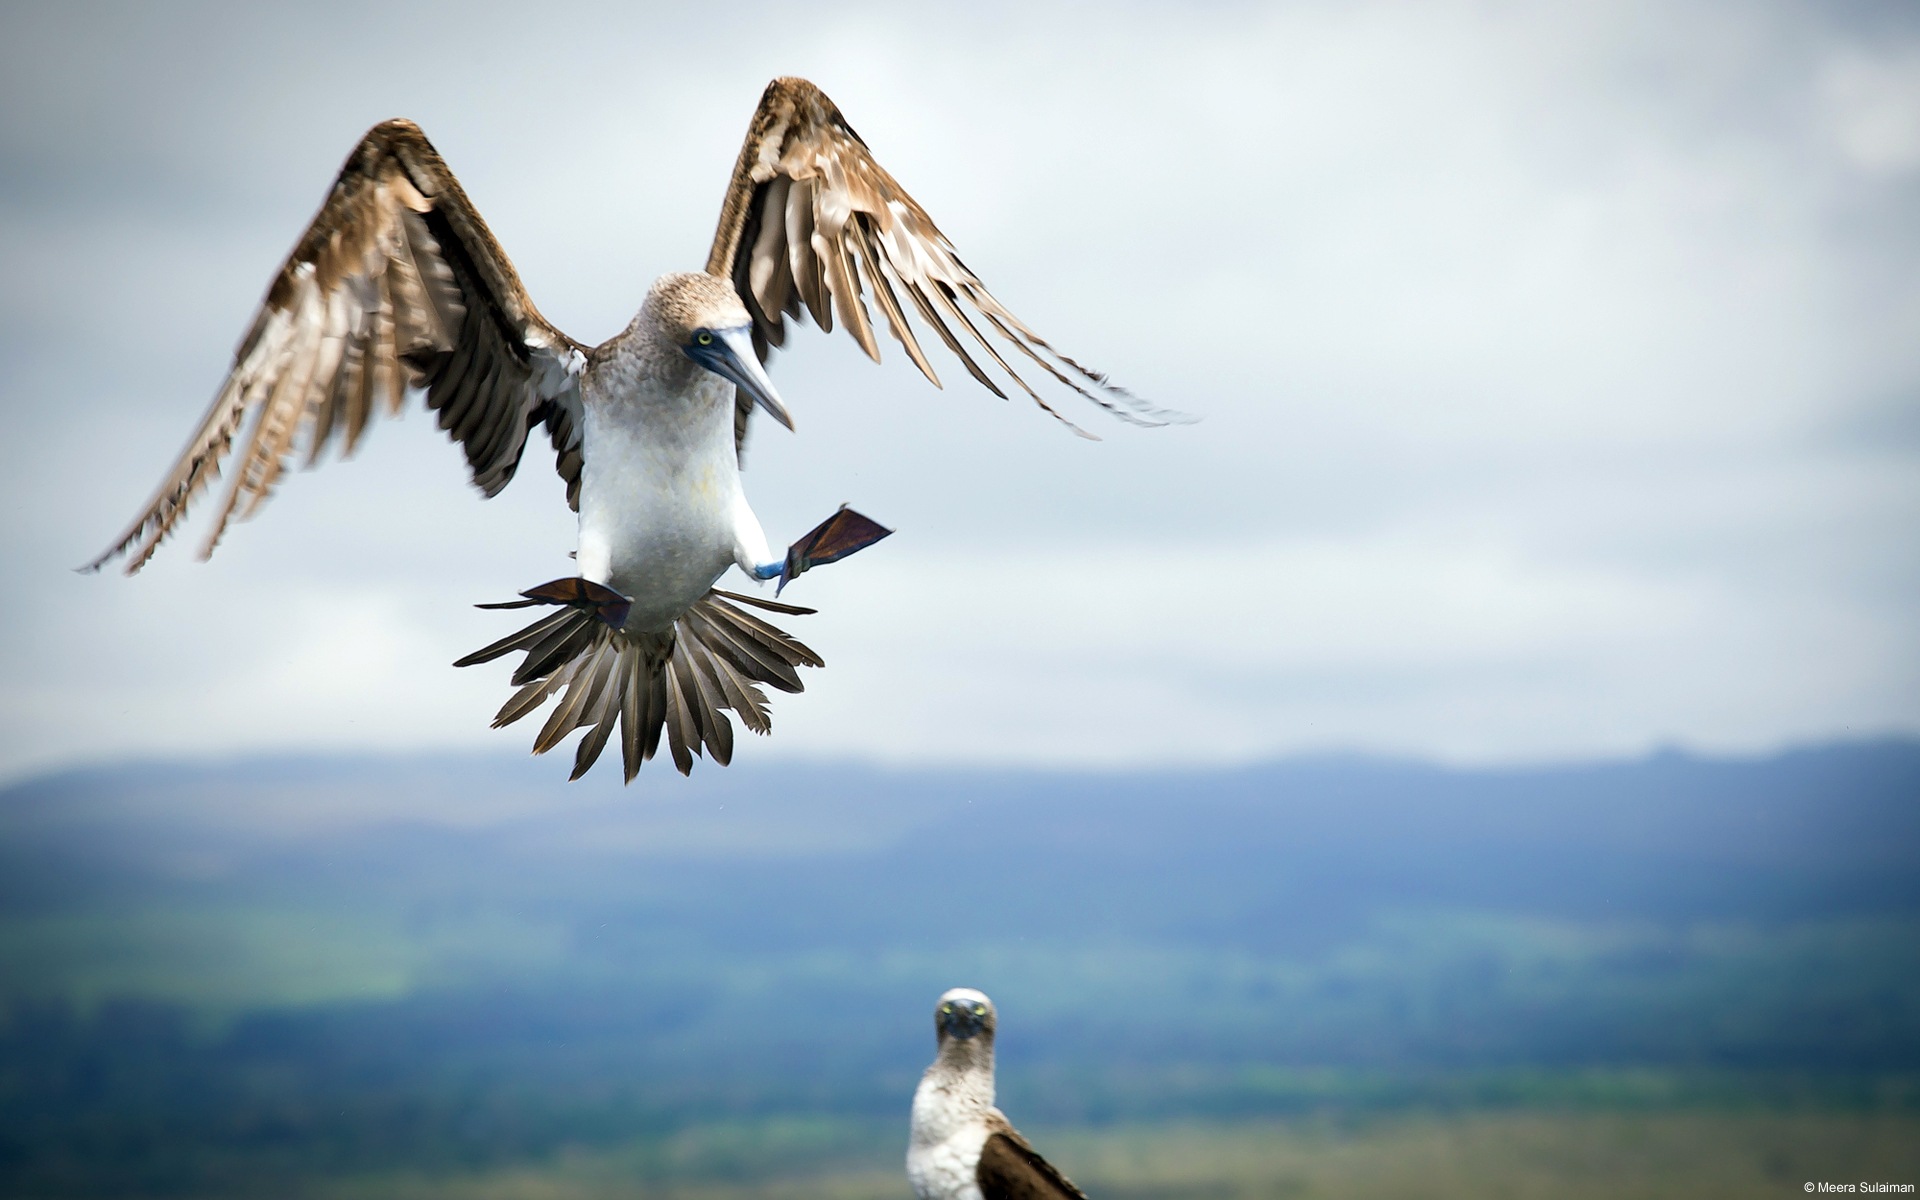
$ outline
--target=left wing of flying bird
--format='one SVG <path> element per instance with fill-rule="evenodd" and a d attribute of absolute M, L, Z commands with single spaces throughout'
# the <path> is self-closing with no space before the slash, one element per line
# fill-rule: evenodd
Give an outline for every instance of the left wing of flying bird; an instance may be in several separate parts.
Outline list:
<path fill-rule="evenodd" d="M 85 570 L 96 570 L 118 554 L 129 554 L 128 575 L 138 571 L 217 477 L 237 438 L 243 441 L 227 492 L 201 555 L 208 556 L 231 518 L 249 516 L 267 499 L 296 449 L 310 467 L 332 441 L 349 454 L 380 406 L 397 415 L 410 386 L 422 388 L 441 426 L 464 449 L 474 484 L 491 497 L 513 477 L 532 427 L 545 423 L 572 503 L 578 504 L 582 423 L 578 383 L 586 349 L 553 326 L 535 308 L 510 262 L 438 153 L 414 123 L 393 119 L 371 129 L 347 159 L 319 211 L 273 281 L 220 391 L 182 454 L 135 521 Z"/>
<path fill-rule="evenodd" d="M 780 78 L 769 84 L 750 125 L 726 196 L 706 271 L 731 280 L 753 318 L 755 347 L 763 359 L 785 340 L 784 318 L 808 316 L 826 332 L 838 318 L 875 362 L 881 358 L 865 297 L 870 294 L 890 332 L 929 381 L 941 385 L 906 316 L 910 308 L 982 385 L 1003 398 L 1007 396 L 974 355 L 984 355 L 1039 406 L 1083 436 L 1093 437 L 1051 406 L 1008 361 L 1001 348 L 1123 420 L 1146 425 L 1165 424 L 1179 415 L 1150 406 L 1052 347 L 997 301 L 916 201 L 877 162 L 831 100 L 806 79 Z M 743 401 L 736 411 L 736 435 L 743 438 L 750 406 Z"/>
<path fill-rule="evenodd" d="M 1041 1156 L 1032 1147 L 996 1109 L 988 1114 L 989 1135 L 981 1151 L 976 1174 L 983 1200 L 1089 1200 L 1083 1192 Z"/>

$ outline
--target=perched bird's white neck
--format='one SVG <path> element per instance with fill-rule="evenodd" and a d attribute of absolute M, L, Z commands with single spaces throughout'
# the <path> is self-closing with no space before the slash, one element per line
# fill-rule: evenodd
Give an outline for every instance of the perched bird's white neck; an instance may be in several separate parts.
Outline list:
<path fill-rule="evenodd" d="M 912 1137 L 914 1144 L 927 1145 L 944 1142 L 962 1129 L 982 1124 L 994 1105 L 995 1094 L 993 1049 L 990 1035 L 964 1040 L 946 1038 L 917 1088 L 912 1109 Z"/>

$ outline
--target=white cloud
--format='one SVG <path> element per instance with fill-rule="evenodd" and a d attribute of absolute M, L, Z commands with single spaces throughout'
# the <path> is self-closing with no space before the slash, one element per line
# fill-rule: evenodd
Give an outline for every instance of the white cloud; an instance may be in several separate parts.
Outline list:
<path fill-rule="evenodd" d="M 21 519 L 0 533 L 7 607 L 0 771 L 106 754 L 262 746 L 500 745 L 484 728 L 503 684 L 443 664 L 499 631 L 467 606 L 565 572 L 571 525 L 540 453 L 505 497 L 480 506 L 425 418 L 377 431 L 358 463 L 296 478 L 204 568 L 180 545 L 134 582 L 66 576 L 130 512 L 203 405 L 252 304 L 358 130 L 395 112 L 417 116 L 449 157 L 550 316 L 588 339 L 615 331 L 655 272 L 695 262 L 757 88 L 777 71 L 815 76 L 1006 300 L 1057 343 L 1204 423 L 1080 444 L 1028 409 L 979 394 L 956 368 L 936 393 L 899 361 L 875 371 L 844 338 L 804 335 L 775 368 L 802 432 L 759 431 L 748 487 L 776 539 L 849 499 L 903 530 L 891 543 L 799 585 L 825 611 L 798 626 L 833 662 L 746 753 L 1040 761 L 1218 760 L 1336 744 L 1497 760 L 1632 749 L 1670 740 L 1741 749 L 1837 733 L 1920 728 L 1920 654 L 1916 654 L 1920 250 L 1903 197 L 1915 162 L 1920 26 L 1858 32 L 1839 9 L 1721 3 L 1503 8 L 1463 3 L 1116 10 L 1096 22 L 1069 8 L 766 11 L 693 24 L 628 7 L 550 12 L 594 21 L 597 35 L 532 54 L 521 9 L 480 12 L 443 34 L 442 55 L 477 68 L 411 73 L 356 50 L 370 24 L 337 14 L 234 11 L 193 23 L 138 7 L 14 18 L 0 90 L 0 239 L 13 279 L 0 304 L 10 438 L 0 496 Z"/>
<path fill-rule="evenodd" d="M 1822 91 L 1835 141 L 1849 162 L 1868 172 L 1902 175 L 1920 167 L 1920 48 L 1906 45 L 1876 51 L 1853 46 L 1834 54 L 1822 70 Z"/>

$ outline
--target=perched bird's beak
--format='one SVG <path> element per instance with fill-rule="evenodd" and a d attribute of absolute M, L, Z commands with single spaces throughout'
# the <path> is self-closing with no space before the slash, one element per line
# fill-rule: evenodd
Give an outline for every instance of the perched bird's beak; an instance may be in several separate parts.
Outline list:
<path fill-rule="evenodd" d="M 739 386 L 766 412 L 790 431 L 794 428 L 792 418 L 780 400 L 753 347 L 749 325 L 711 331 L 711 341 L 703 345 L 697 340 L 686 347 L 686 353 L 699 365 Z"/>
<path fill-rule="evenodd" d="M 952 1037 L 959 1040 L 968 1040 L 979 1034 L 985 1026 L 987 1009 L 983 1006 L 967 1000 L 942 1005 L 937 1017 L 939 1028 Z"/>

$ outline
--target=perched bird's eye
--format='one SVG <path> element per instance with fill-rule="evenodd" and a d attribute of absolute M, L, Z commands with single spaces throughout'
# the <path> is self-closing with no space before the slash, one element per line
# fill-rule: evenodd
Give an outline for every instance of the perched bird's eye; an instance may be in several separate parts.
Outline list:
<path fill-rule="evenodd" d="M 704 346 L 712 345 L 714 338 L 712 333 L 706 330 L 700 330 L 694 335 L 694 340 L 697 345 Z"/>
<path fill-rule="evenodd" d="M 941 1012 L 945 1015 L 951 1015 L 954 1010 L 953 1006 L 951 1003 L 942 1005 Z"/>

